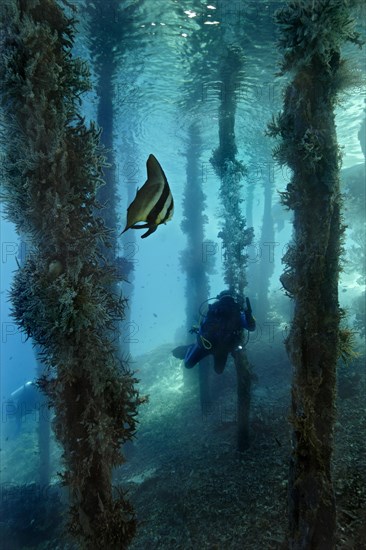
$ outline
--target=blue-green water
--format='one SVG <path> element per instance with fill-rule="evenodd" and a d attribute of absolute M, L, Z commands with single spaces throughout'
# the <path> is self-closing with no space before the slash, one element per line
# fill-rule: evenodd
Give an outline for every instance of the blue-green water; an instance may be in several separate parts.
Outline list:
<path fill-rule="evenodd" d="M 267 124 L 281 108 L 288 77 L 277 76 L 280 53 L 276 50 L 277 32 L 272 16 L 282 2 L 188 2 L 147 0 L 123 2 L 123 14 L 116 10 L 115 2 L 94 3 L 80 0 L 75 53 L 90 62 L 93 88 L 83 99 L 82 110 L 88 120 L 95 120 L 107 80 L 98 80 L 98 57 L 113 67 L 112 89 L 113 111 L 113 145 L 119 201 L 119 231 L 125 227 L 127 206 L 146 179 L 145 161 L 152 152 L 164 168 L 175 202 L 174 218 L 147 239 L 140 239 L 140 232 L 129 231 L 119 242 L 119 254 L 134 262 L 134 271 L 129 282 L 122 283 L 121 290 L 130 296 L 130 316 L 122 327 L 122 340 L 129 345 L 133 368 L 137 368 L 142 392 L 150 395 L 149 404 L 142 407 L 137 441 L 126 450 L 127 464 L 116 473 L 116 479 L 129 488 L 141 524 L 133 548 L 251 548 L 278 548 L 286 528 L 285 514 L 287 462 L 290 451 L 290 437 L 287 419 L 290 396 L 291 370 L 283 345 L 291 319 L 292 306 L 279 281 L 283 268 L 281 259 L 292 236 L 292 217 L 280 203 L 279 192 L 284 191 L 291 175 L 287 168 L 276 165 L 270 153 L 274 144 L 265 134 Z M 257 379 L 253 389 L 252 426 L 253 444 L 242 462 L 235 454 L 235 379 L 233 365 L 229 365 L 221 379 L 214 382 L 217 404 L 202 415 L 195 386 L 186 390 L 181 363 L 172 357 L 169 350 L 181 343 L 186 329 L 186 296 L 190 291 L 180 259 L 188 241 L 181 227 L 187 171 L 190 127 L 195 124 L 200 136 L 199 178 L 206 198 L 204 241 L 197 257 L 204 261 L 209 239 L 216 270 L 209 277 L 211 297 L 223 289 L 223 247 L 218 234 L 221 228 L 220 183 L 209 160 L 219 144 L 219 108 L 223 98 L 231 92 L 217 70 L 228 46 L 240 48 L 244 57 L 236 98 L 235 132 L 238 159 L 248 167 L 242 182 L 242 214 L 253 222 L 254 242 L 248 250 L 248 292 L 259 311 L 260 275 L 270 263 L 272 270 L 268 287 L 269 309 L 257 317 L 258 328 L 246 347 Z M 365 478 L 362 405 L 365 385 L 364 368 L 364 315 L 365 271 L 360 250 L 365 251 L 364 210 L 349 189 L 350 178 L 362 187 L 365 159 L 358 134 L 365 119 L 365 89 L 361 82 L 343 94 L 336 108 L 337 137 L 343 156 L 344 219 L 347 226 L 343 270 L 340 281 L 340 305 L 348 310 L 350 326 L 357 332 L 356 340 L 359 356 L 345 376 L 343 401 L 339 402 L 338 438 L 336 452 L 337 489 L 351 515 L 358 515 L 357 505 L 345 497 L 345 477 L 354 475 L 361 488 Z M 21 429 L 17 432 L 8 403 L 12 392 L 36 376 L 36 363 L 32 343 L 21 334 L 11 318 L 8 295 L 21 243 L 11 223 L 1 218 L 1 319 L 2 323 L 1 372 L 2 423 L 1 444 L 1 483 L 4 490 L 33 482 L 39 493 L 39 469 L 36 431 L 39 413 L 37 400 L 25 407 Z M 7 517 L 2 526 L 7 549 L 47 548 L 47 537 L 54 527 L 50 521 L 48 534 L 30 542 L 42 515 L 27 510 L 15 517 Z M 357 76 L 365 73 L 365 52 L 347 45 L 343 53 Z M 267 235 L 263 229 L 265 210 L 264 189 L 271 187 L 270 209 L 274 234 Z M 61 450 L 51 441 L 51 487 L 57 484 Z M 365 13 L 361 7 L 357 13 L 358 30 L 365 34 Z M 59 548 L 68 548 L 61 537 Z M 248 197 L 251 192 L 252 207 L 249 211 Z M 359 508 L 366 506 L 360 495 Z M 2 501 L 9 505 L 9 493 Z"/>

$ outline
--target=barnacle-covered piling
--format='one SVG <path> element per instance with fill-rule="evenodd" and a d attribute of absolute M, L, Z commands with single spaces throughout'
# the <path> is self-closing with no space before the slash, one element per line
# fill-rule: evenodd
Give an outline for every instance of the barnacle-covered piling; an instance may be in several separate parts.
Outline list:
<path fill-rule="evenodd" d="M 72 57 L 73 21 L 60 6 L 69 11 L 72 7 L 67 1 L 43 0 L 4 0 L 1 12 L 2 24 L 0 65 L 1 101 L 5 123 L 4 131 L 6 155 L 5 174 L 2 193 L 7 215 L 19 232 L 29 237 L 31 249 L 26 260 L 16 274 L 12 290 L 13 314 L 19 325 L 40 347 L 42 359 L 50 374 L 39 381 L 55 410 L 55 433 L 64 450 L 64 482 L 69 487 L 70 501 L 69 530 L 76 538 L 80 548 L 125 548 L 132 538 L 135 528 L 134 512 L 120 489 L 116 495 L 112 489 L 112 468 L 124 461 L 119 447 L 134 434 L 136 407 L 139 401 L 133 378 L 126 365 L 121 363 L 111 337 L 117 320 L 123 318 L 125 300 L 111 291 L 117 280 L 114 268 L 108 265 L 101 252 L 109 240 L 109 233 L 97 212 L 96 192 L 102 181 L 103 153 L 99 145 L 99 130 L 92 124 L 88 128 L 79 113 L 80 95 L 89 88 L 88 69 L 83 62 Z"/>

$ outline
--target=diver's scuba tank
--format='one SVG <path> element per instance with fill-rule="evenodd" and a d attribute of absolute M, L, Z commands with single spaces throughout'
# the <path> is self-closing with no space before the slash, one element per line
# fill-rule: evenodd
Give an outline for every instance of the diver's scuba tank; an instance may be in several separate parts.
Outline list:
<path fill-rule="evenodd" d="M 12 399 L 16 399 L 21 396 L 22 392 L 28 388 L 29 386 L 33 385 L 33 383 L 32 381 L 28 381 L 23 385 L 18 388 L 13 392 L 9 395 Z"/>

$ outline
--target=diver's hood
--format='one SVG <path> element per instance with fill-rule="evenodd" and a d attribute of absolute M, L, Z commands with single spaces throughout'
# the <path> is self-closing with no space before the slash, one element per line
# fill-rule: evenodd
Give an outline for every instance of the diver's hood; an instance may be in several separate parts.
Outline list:
<path fill-rule="evenodd" d="M 225 299 L 231 299 L 236 303 L 242 308 L 244 303 L 244 297 L 238 294 L 234 291 L 229 290 L 225 290 L 221 292 L 216 296 L 217 301 L 218 300 Z"/>

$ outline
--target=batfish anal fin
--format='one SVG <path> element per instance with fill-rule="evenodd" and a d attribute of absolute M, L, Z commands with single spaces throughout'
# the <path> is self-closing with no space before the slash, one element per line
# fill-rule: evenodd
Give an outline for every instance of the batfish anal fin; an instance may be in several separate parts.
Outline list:
<path fill-rule="evenodd" d="M 130 227 L 132 229 L 141 229 L 145 228 L 150 227 L 151 224 L 147 223 L 139 225 L 137 225 L 135 224 Z"/>
<path fill-rule="evenodd" d="M 125 229 L 121 232 L 119 236 L 120 236 L 125 233 L 128 229 L 143 229 L 151 226 L 151 224 L 147 223 L 139 225 L 137 225 L 135 224 L 131 226 L 126 226 Z"/>
<path fill-rule="evenodd" d="M 145 238 L 149 236 L 150 235 L 155 232 L 158 226 L 156 225 L 150 225 L 148 231 L 142 235 L 141 234 L 141 238 Z"/>

